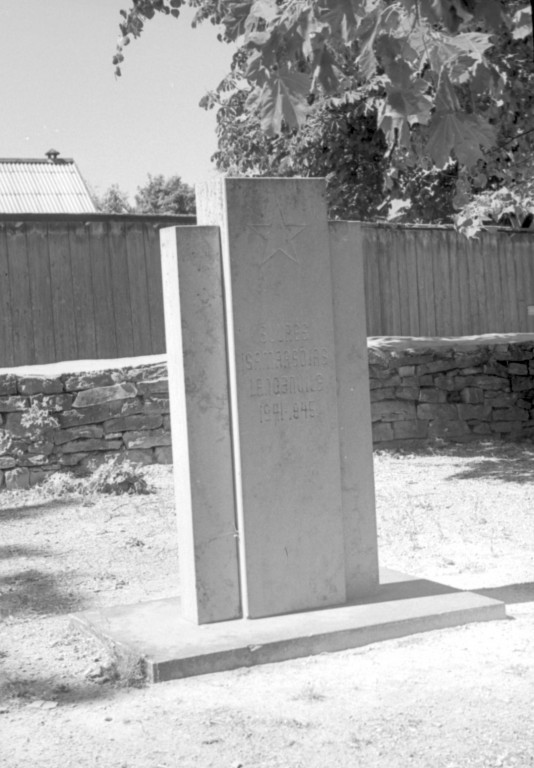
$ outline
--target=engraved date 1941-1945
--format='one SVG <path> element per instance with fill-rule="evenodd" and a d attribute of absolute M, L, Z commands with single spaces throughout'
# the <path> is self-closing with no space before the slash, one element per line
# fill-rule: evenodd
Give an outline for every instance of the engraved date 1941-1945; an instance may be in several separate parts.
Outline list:
<path fill-rule="evenodd" d="M 306 401 L 295 401 L 290 403 L 286 403 L 282 401 L 268 403 L 268 402 L 259 403 L 260 424 L 272 422 L 277 423 L 287 421 L 298 421 L 302 422 L 310 419 L 314 419 L 318 414 L 315 400 L 308 400 Z"/>

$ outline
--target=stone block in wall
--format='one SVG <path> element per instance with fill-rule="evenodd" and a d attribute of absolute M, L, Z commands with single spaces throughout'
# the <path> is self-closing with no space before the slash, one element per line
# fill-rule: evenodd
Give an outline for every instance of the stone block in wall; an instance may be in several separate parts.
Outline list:
<path fill-rule="evenodd" d="M 401 378 L 409 377 L 413 377 L 415 376 L 415 372 L 416 370 L 415 365 L 409 365 L 407 366 L 402 366 L 398 368 L 398 373 Z"/>
<path fill-rule="evenodd" d="M 50 476 L 51 472 L 40 469 L 30 469 L 29 480 L 29 486 L 32 487 L 42 483 Z"/>
<path fill-rule="evenodd" d="M 492 432 L 500 434 L 518 434 L 521 432 L 524 422 L 504 421 L 499 422 L 493 422 L 490 424 Z"/>
<path fill-rule="evenodd" d="M 411 421 L 401 421 L 393 423 L 393 431 L 395 439 L 424 439 L 428 437 L 428 422 L 417 420 Z"/>
<path fill-rule="evenodd" d="M 168 382 L 168 378 L 161 378 L 159 379 L 148 380 L 142 381 L 142 380 L 137 383 L 137 387 L 139 394 L 143 395 L 162 394 L 168 396 L 169 389 Z"/>
<path fill-rule="evenodd" d="M 72 454 L 67 454 L 59 456 L 58 459 L 59 464 L 64 467 L 73 467 L 81 463 L 81 461 L 90 455 L 86 453 L 74 453 Z"/>
<path fill-rule="evenodd" d="M 123 401 L 118 400 L 84 408 L 80 410 L 71 410 L 61 413 L 57 417 L 61 427 L 68 428 L 80 426 L 87 424 L 104 422 L 112 418 L 120 416 L 125 416 L 143 411 L 143 405 L 140 397 L 135 399 Z"/>
<path fill-rule="evenodd" d="M 4 473 L 1 469 L 0 471 L 0 488 L 2 488 L 4 483 Z"/>
<path fill-rule="evenodd" d="M 137 394 L 136 384 L 129 382 L 115 384 L 108 386 L 84 390 L 78 393 L 73 403 L 73 408 L 84 408 L 96 406 L 106 403 L 116 401 L 120 401 L 135 398 Z"/>
<path fill-rule="evenodd" d="M 458 368 L 455 359 L 446 360 L 440 359 L 432 362 L 417 366 L 416 373 L 419 376 L 427 374 L 432 374 L 454 370 Z"/>
<path fill-rule="evenodd" d="M 119 432 L 155 429 L 162 426 L 163 416 L 158 412 L 153 414 L 138 414 L 117 418 L 104 422 L 104 430 L 107 432 Z"/>
<path fill-rule="evenodd" d="M 420 388 L 418 399 L 420 403 L 443 403 L 447 402 L 447 392 L 443 390 L 438 390 L 430 387 Z"/>
<path fill-rule="evenodd" d="M 161 464 L 172 464 L 173 459 L 172 454 L 172 446 L 162 446 L 160 447 L 156 447 L 154 452 L 156 463 Z"/>
<path fill-rule="evenodd" d="M 39 376 L 25 376 L 18 379 L 18 392 L 22 395 L 32 396 L 38 394 L 55 394 L 63 392 L 63 386 L 61 380 L 57 379 Z"/>
<path fill-rule="evenodd" d="M 14 458 L 10 456 L 6 455 L 2 455 L 0 458 L 0 470 L 5 470 L 13 468 L 16 466 L 16 462 Z"/>
<path fill-rule="evenodd" d="M 494 360 L 489 363 L 483 367 L 483 375 L 490 375 L 508 379 L 510 374 L 508 367 L 508 365 L 500 363 Z"/>
<path fill-rule="evenodd" d="M 484 392 L 482 389 L 475 387 L 467 387 L 460 391 L 460 398 L 462 403 L 469 404 L 480 404 L 484 402 Z"/>
<path fill-rule="evenodd" d="M 457 406 L 459 417 L 466 421 L 489 421 L 492 416 L 492 407 L 486 404 L 458 404 Z"/>
<path fill-rule="evenodd" d="M 171 428 L 171 422 L 170 415 L 165 415 L 163 418 L 163 423 L 162 425 L 164 430 L 170 430 Z"/>
<path fill-rule="evenodd" d="M 513 392 L 523 392 L 532 389 L 532 381 L 530 377 L 518 376 L 511 376 L 511 388 Z"/>
<path fill-rule="evenodd" d="M 171 433 L 160 429 L 150 431 L 128 432 L 124 433 L 123 437 L 124 443 L 127 449 L 138 449 L 158 447 L 171 445 Z"/>
<path fill-rule="evenodd" d="M 529 364 L 529 375 L 534 375 L 534 361 L 530 361 Z"/>
<path fill-rule="evenodd" d="M 386 400 L 388 401 L 380 401 L 373 404 L 371 411 L 373 421 L 383 421 L 412 420 L 416 418 L 416 408 L 414 403 L 406 401 Z"/>
<path fill-rule="evenodd" d="M 529 373 L 529 366 L 524 363 L 510 362 L 508 365 L 508 370 L 509 374 L 519 376 L 527 376 Z"/>
<path fill-rule="evenodd" d="M 515 405 L 518 399 L 517 394 L 510 393 L 492 392 L 484 392 L 485 401 L 493 407 L 506 407 L 510 406 Z"/>
<path fill-rule="evenodd" d="M 391 351 L 389 359 L 389 367 L 394 368 L 403 367 L 407 365 L 422 365 L 430 363 L 434 360 L 435 356 L 434 351 L 428 347 L 421 350 L 409 349 L 398 351 Z M 386 360 L 386 365 L 388 365 L 387 358 Z"/>
<path fill-rule="evenodd" d="M 532 408 L 532 402 L 528 400 L 520 398 L 518 398 L 515 404 L 518 407 L 530 411 Z"/>
<path fill-rule="evenodd" d="M 460 391 L 468 384 L 468 378 L 461 376 L 437 376 L 430 381 L 436 388 L 447 391 Z"/>
<path fill-rule="evenodd" d="M 0 396 L 14 395 L 17 394 L 17 378 L 12 374 L 0 374 Z"/>
<path fill-rule="evenodd" d="M 24 467 L 18 467 L 14 469 L 6 471 L 4 476 L 5 478 L 5 485 L 7 490 L 29 489 L 29 481 L 30 473 L 28 468 Z"/>
<path fill-rule="evenodd" d="M 373 443 L 386 442 L 390 441 L 394 439 L 393 432 L 392 424 L 390 423 L 375 422 L 372 426 L 372 437 Z"/>
<path fill-rule="evenodd" d="M 19 459 L 19 465 L 29 467 L 37 467 L 43 465 L 49 464 L 49 456 L 44 454 L 39 454 L 31 455 L 27 454 Z"/>
<path fill-rule="evenodd" d="M 95 424 L 84 425 L 84 426 L 61 430 L 54 433 L 54 441 L 56 445 L 61 445 L 79 439 L 101 438 L 104 434 L 104 428 Z"/>
<path fill-rule="evenodd" d="M 428 437 L 433 438 L 437 438 L 452 439 L 465 437 L 471 433 L 469 427 L 465 422 L 458 420 L 454 421 L 452 420 L 442 421 L 438 419 L 429 424 L 428 433 Z"/>
<path fill-rule="evenodd" d="M 472 427 L 472 432 L 477 435 L 485 435 L 492 434 L 491 425 L 486 422 L 477 424 Z"/>
<path fill-rule="evenodd" d="M 523 409 L 516 407 L 509 407 L 511 408 L 499 409 L 493 409 L 492 414 L 492 420 L 497 422 L 512 421 L 525 421 L 529 420 L 529 412 Z"/>
<path fill-rule="evenodd" d="M 84 390 L 94 387 L 103 387 L 115 384 L 115 380 L 110 372 L 100 372 L 90 372 L 77 375 L 68 376 L 65 381 L 65 390 L 69 392 L 71 391 Z"/>
<path fill-rule="evenodd" d="M 72 405 L 74 398 L 73 394 L 62 393 L 64 394 L 48 395 L 44 396 L 37 402 L 40 402 L 43 408 L 51 412 L 55 413 L 70 409 Z"/>
<path fill-rule="evenodd" d="M 170 413 L 170 405 L 169 398 L 164 397 L 160 396 L 152 395 L 149 397 L 145 397 L 144 402 L 144 409 L 143 409 L 145 413 Z"/>
<path fill-rule="evenodd" d="M 125 373 L 125 379 L 136 382 L 139 381 L 145 381 L 153 379 L 161 379 L 167 377 L 167 364 L 162 362 L 163 363 L 153 363 L 143 366 L 138 366 L 128 369 Z"/>
<path fill-rule="evenodd" d="M 483 374 L 483 375 L 467 377 L 466 386 L 478 388 L 485 390 L 498 390 L 509 391 L 509 386 L 508 381 L 504 378 L 497 376 Z"/>
<path fill-rule="evenodd" d="M 399 387 L 395 389 L 395 398 L 403 400 L 417 401 L 419 394 L 419 387 Z"/>
<path fill-rule="evenodd" d="M 47 440 L 38 440 L 29 446 L 28 451 L 31 454 L 45 454 L 43 455 L 48 456 L 53 452 L 54 448 L 54 444 Z"/>
<path fill-rule="evenodd" d="M 26 410 L 29 406 L 29 402 L 28 398 L 20 396 L 2 396 L 0 399 L 0 412 L 6 413 L 11 412 L 18 412 Z"/>
<path fill-rule="evenodd" d="M 150 449 L 135 449 L 133 450 L 126 450 L 124 453 L 120 454 L 123 458 L 128 460 L 135 464 L 150 464 L 154 463 L 154 452 Z"/>
<path fill-rule="evenodd" d="M 106 451 L 113 451 L 120 450 L 123 446 L 122 441 L 107 441 L 104 439 L 82 439 L 60 445 L 60 452 L 65 453 L 93 452 Z"/>
<path fill-rule="evenodd" d="M 422 403 L 417 406 L 417 418 L 423 420 L 438 420 L 443 421 L 452 420 L 456 420 L 458 416 L 457 406 L 453 404 L 427 403 Z"/>

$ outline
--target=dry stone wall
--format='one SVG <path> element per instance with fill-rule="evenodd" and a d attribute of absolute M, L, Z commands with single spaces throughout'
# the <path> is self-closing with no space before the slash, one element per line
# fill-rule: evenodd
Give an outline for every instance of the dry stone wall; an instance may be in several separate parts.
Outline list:
<path fill-rule="evenodd" d="M 473 345 L 460 344 L 436 347 L 394 348 L 378 344 L 369 348 L 369 361 L 373 439 L 375 446 L 438 438 L 459 441 L 488 437 L 515 439 L 534 436 L 534 340 L 521 343 L 492 343 Z"/>
<path fill-rule="evenodd" d="M 172 459 L 167 372 L 164 363 L 100 372 L 62 375 L 54 377 L 0 374 L 0 485 L 9 488 L 23 488 L 36 484 L 52 472 L 67 468 L 86 469 L 88 465 L 119 454 L 135 462 L 146 463 L 170 463 Z"/>
<path fill-rule="evenodd" d="M 55 377 L 30 375 L 0 374 L 0 487 L 22 488 L 37 484 L 50 473 L 64 469 L 85 469 L 91 464 L 117 454 L 139 463 L 172 463 L 167 370 L 164 362 L 99 372 L 65 374 Z M 524 342 L 467 345 L 459 343 L 450 346 L 401 348 L 373 342 L 368 349 L 374 447 L 404 444 L 438 438 L 459 441 L 488 437 L 515 439 L 534 436 L 534 339 Z"/>

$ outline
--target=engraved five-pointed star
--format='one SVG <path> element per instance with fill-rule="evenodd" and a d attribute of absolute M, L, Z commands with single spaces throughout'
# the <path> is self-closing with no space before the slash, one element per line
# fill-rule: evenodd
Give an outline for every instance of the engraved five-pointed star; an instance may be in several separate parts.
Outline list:
<path fill-rule="evenodd" d="M 260 265 L 261 267 L 265 264 L 275 255 L 280 252 L 297 264 L 299 264 L 293 241 L 296 236 L 305 228 L 306 224 L 293 224 L 286 222 L 278 203 L 274 209 L 270 222 L 266 224 L 249 224 L 249 227 L 256 231 L 265 241 L 264 255 Z"/>

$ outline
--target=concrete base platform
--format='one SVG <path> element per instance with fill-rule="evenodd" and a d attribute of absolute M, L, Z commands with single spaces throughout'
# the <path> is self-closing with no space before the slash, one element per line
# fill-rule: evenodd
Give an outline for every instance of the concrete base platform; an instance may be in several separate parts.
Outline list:
<path fill-rule="evenodd" d="M 322 653 L 349 649 L 384 640 L 474 622 L 506 618 L 505 603 L 470 592 L 463 592 L 435 582 L 413 578 L 393 571 L 382 570 L 380 587 L 372 597 L 358 603 L 332 608 L 259 619 L 231 621 L 199 626 L 187 622 L 180 618 L 180 599 L 172 598 L 79 613 L 72 616 L 72 625 L 101 639 L 112 651 L 120 672 L 124 675 L 141 665 L 150 683 L 280 661 Z"/>

